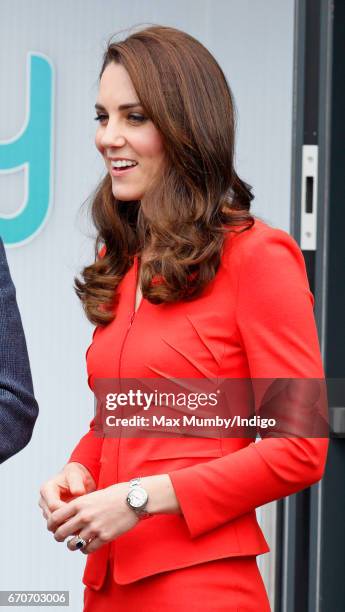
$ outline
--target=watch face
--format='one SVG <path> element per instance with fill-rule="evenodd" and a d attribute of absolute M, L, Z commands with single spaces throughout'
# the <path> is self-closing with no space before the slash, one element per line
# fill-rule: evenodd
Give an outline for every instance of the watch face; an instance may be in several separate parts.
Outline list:
<path fill-rule="evenodd" d="M 127 499 L 129 504 L 134 508 L 138 509 L 142 507 L 146 504 L 148 497 L 146 491 L 142 488 L 135 486 L 128 494 Z"/>

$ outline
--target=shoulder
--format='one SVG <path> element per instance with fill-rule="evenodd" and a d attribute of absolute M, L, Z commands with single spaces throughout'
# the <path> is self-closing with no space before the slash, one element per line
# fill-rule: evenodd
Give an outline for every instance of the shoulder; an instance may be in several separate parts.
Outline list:
<path fill-rule="evenodd" d="M 4 244 L 2 239 L 0 236 L 0 259 L 2 260 L 6 260 L 6 254 Z"/>
<path fill-rule="evenodd" d="M 2 239 L 0 237 L 0 280 L 1 288 L 2 288 L 6 285 L 12 284 L 11 274 L 10 271 L 7 259 L 6 252 Z"/>
<path fill-rule="evenodd" d="M 263 248 L 267 243 L 276 242 L 289 245 L 293 248 L 300 250 L 298 244 L 290 234 L 284 230 L 272 226 L 255 216 L 253 226 L 248 229 L 242 230 L 240 226 L 239 230 L 229 232 L 225 240 L 225 251 L 228 252 L 245 253 L 257 248 Z"/>
<path fill-rule="evenodd" d="M 255 218 L 255 222 L 253 226 L 247 230 L 236 233 L 230 232 L 225 240 L 223 252 L 223 264 L 227 267 L 245 268 L 249 266 L 263 270 L 263 268 L 275 268 L 285 262 L 290 262 L 305 272 L 305 266 L 303 254 L 297 242 L 289 233 L 284 230 L 270 226 L 270 225 L 258 218 Z"/>
<path fill-rule="evenodd" d="M 221 263 L 229 280 L 234 286 L 238 296 L 251 300 L 272 300 L 272 296 L 276 295 L 277 300 L 293 300 L 296 293 L 308 294 L 309 298 L 313 300 L 309 284 L 305 262 L 302 252 L 296 240 L 285 231 L 271 226 L 256 218 L 254 225 L 246 231 L 236 234 L 231 233 L 227 236 Z"/>

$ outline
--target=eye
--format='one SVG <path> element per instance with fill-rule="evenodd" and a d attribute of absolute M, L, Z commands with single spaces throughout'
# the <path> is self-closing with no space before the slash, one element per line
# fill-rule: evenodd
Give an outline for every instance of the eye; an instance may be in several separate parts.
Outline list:
<path fill-rule="evenodd" d="M 147 119 L 145 116 L 138 113 L 131 113 L 128 115 L 128 119 L 133 122 L 137 123 L 141 123 L 146 121 Z"/>
<path fill-rule="evenodd" d="M 95 121 L 99 121 L 101 124 L 106 118 L 107 120 L 107 116 L 103 114 L 100 114 L 95 117 L 94 118 Z"/>
<path fill-rule="evenodd" d="M 142 123 L 146 121 L 147 121 L 147 117 L 141 114 L 137 113 L 130 113 L 127 118 L 132 123 Z M 98 114 L 93 120 L 97 121 L 102 124 L 104 121 L 108 119 L 108 116 L 104 114 Z"/>

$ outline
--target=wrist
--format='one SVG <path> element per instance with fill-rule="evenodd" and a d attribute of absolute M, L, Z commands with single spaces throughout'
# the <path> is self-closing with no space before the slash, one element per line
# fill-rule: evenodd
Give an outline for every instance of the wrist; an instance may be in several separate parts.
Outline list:
<path fill-rule="evenodd" d="M 157 475 L 143 477 L 140 479 L 142 487 L 147 491 L 148 499 L 145 509 L 149 514 L 160 514 L 164 513 L 173 514 L 180 514 L 181 510 L 170 478 L 168 474 L 159 474 Z"/>

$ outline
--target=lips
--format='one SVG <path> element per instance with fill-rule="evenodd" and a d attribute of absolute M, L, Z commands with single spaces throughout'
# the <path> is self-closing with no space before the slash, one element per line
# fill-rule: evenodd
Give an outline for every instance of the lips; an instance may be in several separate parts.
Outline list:
<path fill-rule="evenodd" d="M 132 171 L 136 169 L 137 168 L 137 164 L 136 166 L 130 166 L 119 168 L 115 168 L 111 166 L 111 167 L 110 171 L 112 176 L 120 176 Z"/>

